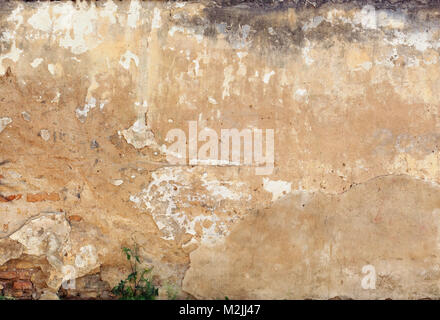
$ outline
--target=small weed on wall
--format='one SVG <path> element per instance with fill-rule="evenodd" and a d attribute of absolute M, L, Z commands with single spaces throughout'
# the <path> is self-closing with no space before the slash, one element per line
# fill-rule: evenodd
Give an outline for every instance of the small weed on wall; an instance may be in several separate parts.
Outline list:
<path fill-rule="evenodd" d="M 138 247 L 135 245 L 133 249 L 124 247 L 123 250 L 130 264 L 131 272 L 125 280 L 121 280 L 117 286 L 112 289 L 112 293 L 116 295 L 121 300 L 154 300 L 158 295 L 158 289 L 153 284 L 150 275 L 152 268 L 147 268 L 139 270 L 139 266 L 141 262 L 138 253 Z"/>

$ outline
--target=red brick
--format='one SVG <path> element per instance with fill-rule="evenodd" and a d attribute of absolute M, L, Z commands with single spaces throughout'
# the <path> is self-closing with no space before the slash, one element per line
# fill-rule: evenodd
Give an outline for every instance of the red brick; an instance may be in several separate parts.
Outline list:
<path fill-rule="evenodd" d="M 29 292 L 25 292 L 20 290 L 14 290 L 10 292 L 9 291 L 7 295 L 9 296 L 9 295 L 15 298 L 20 299 L 25 299 L 27 300 L 32 298 L 32 292 L 28 291 Z"/>
<path fill-rule="evenodd" d="M 17 194 L 15 195 L 10 195 L 5 198 L 9 201 L 22 199 L 21 198 L 22 196 L 21 194 Z"/>
<path fill-rule="evenodd" d="M 50 201 L 59 201 L 60 199 L 59 194 L 55 192 L 53 192 L 49 194 L 48 195 L 46 199 Z"/>
<path fill-rule="evenodd" d="M 27 201 L 30 202 L 39 202 L 48 200 L 49 201 L 59 201 L 60 199 L 59 194 L 55 192 L 53 192 L 49 194 L 46 192 L 39 192 L 41 193 L 31 194 L 27 194 Z"/>
<path fill-rule="evenodd" d="M 32 271 L 30 270 L 22 270 L 18 271 L 18 278 L 21 280 L 30 280 L 32 275 Z"/>
<path fill-rule="evenodd" d="M 18 276 L 17 272 L 15 271 L 0 271 L 0 279 L 8 279 L 8 280 L 17 278 Z"/>
<path fill-rule="evenodd" d="M 14 200 L 18 200 L 23 196 L 20 194 L 15 194 L 17 195 L 12 195 L 6 196 L 0 195 L 0 202 L 9 202 Z"/>
<path fill-rule="evenodd" d="M 32 290 L 32 282 L 24 280 L 17 280 L 19 281 L 15 281 L 13 285 L 13 288 L 17 290 Z"/>
<path fill-rule="evenodd" d="M 82 221 L 82 217 L 78 215 L 72 215 L 68 217 L 69 221 L 79 222 Z"/>

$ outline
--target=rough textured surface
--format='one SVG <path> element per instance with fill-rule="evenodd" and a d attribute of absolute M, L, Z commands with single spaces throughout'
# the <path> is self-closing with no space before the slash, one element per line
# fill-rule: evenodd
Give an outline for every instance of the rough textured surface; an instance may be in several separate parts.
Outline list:
<path fill-rule="evenodd" d="M 120 247 L 138 243 L 144 263 L 154 267 L 155 281 L 164 299 L 171 287 L 183 298 L 333 298 L 438 298 L 440 275 L 438 217 L 440 212 L 439 129 L 439 90 L 440 7 L 433 1 L 207 1 L 193 2 L 109 1 L 93 2 L 0 2 L 0 264 L 3 271 L 31 270 L 27 279 L 7 278 L 0 289 L 18 297 L 56 299 L 55 294 L 87 298 L 106 298 L 108 289 L 127 275 L 128 267 Z M 189 135 L 189 121 L 197 121 L 197 132 L 209 128 L 220 134 L 222 129 L 274 129 L 274 170 L 266 175 L 256 174 L 255 164 L 206 162 L 173 164 L 167 160 L 171 149 L 166 133 L 177 128 Z M 63 281 L 77 279 L 78 289 L 60 290 Z M 374 270 L 374 285 L 364 282 L 368 270 Z"/>

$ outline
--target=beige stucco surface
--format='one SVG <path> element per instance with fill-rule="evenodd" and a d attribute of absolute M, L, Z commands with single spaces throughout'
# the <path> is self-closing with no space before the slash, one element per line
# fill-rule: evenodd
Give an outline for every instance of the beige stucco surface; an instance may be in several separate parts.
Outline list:
<path fill-rule="evenodd" d="M 75 268 L 77 277 L 99 273 L 102 279 L 113 286 L 129 272 L 120 247 L 138 243 L 144 263 L 154 266 L 155 278 L 162 288 L 162 297 L 168 286 L 176 287 L 180 297 L 281 299 L 302 298 L 438 298 L 440 294 L 440 250 L 439 91 L 440 9 L 426 5 L 396 4 L 391 8 L 351 3 L 292 6 L 273 7 L 243 3 L 233 7 L 214 2 L 108 1 L 92 2 L 9 2 L 0 4 L 0 264 L 23 261 L 43 269 L 38 287 L 56 292 L 61 286 L 67 265 Z M 256 174 L 256 164 L 219 163 L 171 164 L 167 159 L 167 132 L 176 128 L 188 133 L 188 121 L 197 121 L 198 132 L 207 127 L 218 133 L 227 128 L 274 130 L 274 168 L 270 174 Z M 364 277 L 373 275 L 366 270 L 374 270 L 375 286 L 365 286 Z"/>

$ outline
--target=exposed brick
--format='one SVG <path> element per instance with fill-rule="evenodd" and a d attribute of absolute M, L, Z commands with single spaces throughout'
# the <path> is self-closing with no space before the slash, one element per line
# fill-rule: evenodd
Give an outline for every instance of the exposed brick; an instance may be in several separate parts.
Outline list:
<path fill-rule="evenodd" d="M 17 195 L 1 196 L 0 197 L 0 202 L 9 202 L 14 200 L 18 200 L 21 199 L 22 195 L 20 194 L 15 194 Z"/>
<path fill-rule="evenodd" d="M 10 295 L 14 297 L 15 298 L 22 298 L 24 294 L 23 293 L 22 291 L 12 291 Z"/>
<path fill-rule="evenodd" d="M 18 271 L 18 278 L 22 280 L 30 280 L 33 272 L 31 271 L 33 270 L 22 270 Z"/>
<path fill-rule="evenodd" d="M 13 291 L 8 291 L 6 295 L 11 296 L 18 299 L 32 299 L 32 292 L 30 291 L 12 290 Z"/>
<path fill-rule="evenodd" d="M 19 280 L 14 282 L 13 287 L 16 290 L 32 290 L 33 284 L 32 286 L 32 282 L 24 280 Z"/>
<path fill-rule="evenodd" d="M 17 194 L 16 196 L 15 194 L 14 200 L 18 200 L 22 198 L 22 194 Z"/>
<path fill-rule="evenodd" d="M 58 193 L 54 192 L 53 192 L 49 194 L 48 195 L 47 200 L 52 201 L 59 201 L 60 199 L 60 197 Z"/>
<path fill-rule="evenodd" d="M 18 277 L 18 275 L 16 271 L 0 271 L 0 279 L 8 279 L 6 280 L 14 279 Z"/>
<path fill-rule="evenodd" d="M 10 201 L 14 200 L 18 200 L 21 199 L 22 195 L 23 194 L 18 194 L 14 195 L 10 195 L 5 198 Z"/>
<path fill-rule="evenodd" d="M 60 199 L 59 194 L 55 192 L 49 193 L 49 194 L 46 192 L 39 192 L 41 193 L 31 194 L 27 194 L 27 201 L 30 202 L 52 201 L 59 201 Z"/>
<path fill-rule="evenodd" d="M 82 221 L 82 217 L 78 215 L 72 215 L 68 217 L 68 218 L 70 222 L 75 221 L 73 222 L 78 222 Z"/>

